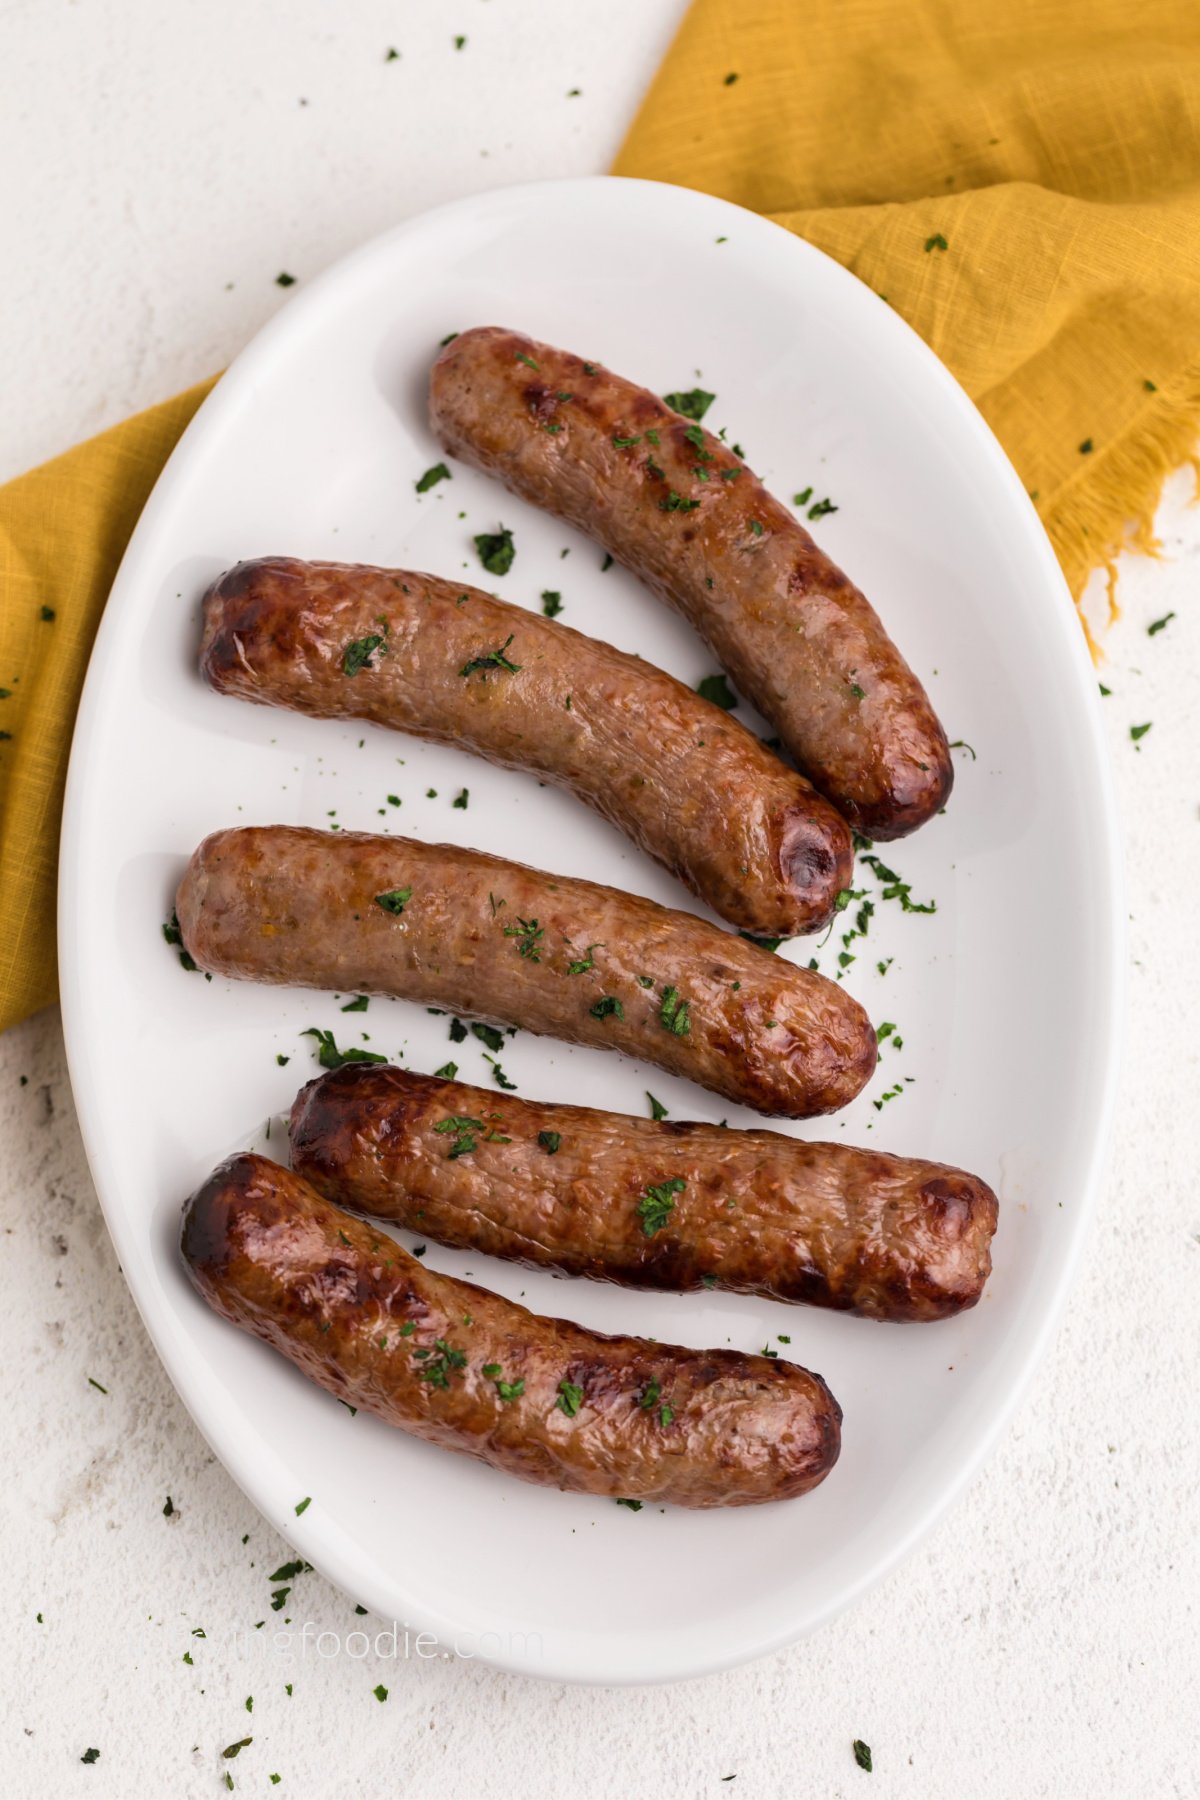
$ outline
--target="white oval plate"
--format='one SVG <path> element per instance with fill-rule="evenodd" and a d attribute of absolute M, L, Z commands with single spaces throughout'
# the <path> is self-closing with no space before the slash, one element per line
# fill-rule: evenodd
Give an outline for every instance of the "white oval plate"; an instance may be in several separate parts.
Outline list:
<path fill-rule="evenodd" d="M 954 379 L 881 299 L 800 239 L 723 201 L 663 186 L 597 177 L 493 192 L 436 210 L 369 244 L 297 295 L 228 372 L 171 457 L 129 546 L 98 637 L 76 731 L 64 823 L 60 897 L 62 1000 L 73 1084 L 91 1167 L 126 1278 L 177 1390 L 233 1477 L 297 1550 L 360 1602 L 463 1653 L 538 1675 L 613 1683 L 695 1676 L 777 1648 L 849 1604 L 910 1548 L 978 1466 L 1044 1348 L 1068 1287 L 1096 1190 L 1113 1082 L 1119 1006 L 1118 869 L 1094 678 L 1056 562 L 1016 474 Z M 413 483 L 441 455 L 424 417 L 428 364 L 448 331 L 504 323 L 599 359 L 659 392 L 701 385 L 718 395 L 705 424 L 724 428 L 778 495 L 832 499 L 818 538 L 871 597 L 963 749 L 948 813 L 882 856 L 937 913 L 909 914 L 866 872 L 876 911 L 844 977 L 877 1021 L 897 1025 L 869 1090 L 840 1118 L 785 1130 L 932 1156 L 982 1173 L 1002 1195 L 993 1280 L 977 1310 L 946 1325 L 892 1327 L 742 1297 L 638 1295 L 429 1247 L 428 1262 L 589 1325 L 703 1346 L 772 1347 L 824 1373 L 845 1409 L 844 1454 L 822 1489 L 789 1505 L 703 1514 L 643 1509 L 530 1487 L 351 1414 L 267 1349 L 216 1319 L 189 1288 L 176 1253 L 180 1203 L 220 1157 L 251 1141 L 315 1071 L 310 1025 L 432 1071 L 453 1054 L 465 1080 L 490 1081 L 481 1043 L 449 1044 L 446 1020 L 399 1001 L 344 1015 L 334 996 L 224 982 L 185 972 L 160 934 L 185 857 L 214 827 L 277 822 L 391 831 L 474 846 L 694 908 L 684 890 L 574 801 L 527 778 L 377 728 L 312 721 L 213 695 L 196 675 L 198 596 L 234 560 L 269 553 L 401 564 L 486 584 L 470 539 L 504 522 L 518 550 L 501 595 L 536 609 L 542 589 L 561 591 L 564 620 L 696 682 L 717 664 L 691 631 L 589 543 L 463 467 L 420 498 Z M 503 1066 L 522 1094 L 646 1113 L 648 1088 L 678 1117 L 762 1122 L 639 1063 L 522 1034 L 505 1044 Z M 853 910 L 816 955 L 832 975 Z"/>

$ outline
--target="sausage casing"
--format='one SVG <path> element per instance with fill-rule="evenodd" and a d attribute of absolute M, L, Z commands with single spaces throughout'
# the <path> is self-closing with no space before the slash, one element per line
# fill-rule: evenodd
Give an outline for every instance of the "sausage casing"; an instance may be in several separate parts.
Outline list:
<path fill-rule="evenodd" d="M 259 1156 L 241 1154 L 221 1165 L 187 1203 L 181 1251 L 192 1281 L 214 1311 L 276 1348 L 326 1391 L 425 1441 L 468 1455 L 525 1480 L 579 1492 L 700 1508 L 753 1504 L 800 1495 L 820 1482 L 838 1458 L 841 1411 L 822 1379 L 793 1363 L 729 1350 L 701 1351 L 588 1331 L 568 1321 L 542 1317 L 473 1284 L 433 1273 L 388 1237 L 325 1201 L 294 1174 Z"/>
<path fill-rule="evenodd" d="M 708 1124 L 659 1122 L 570 1105 L 536 1103 L 388 1066 L 348 1066 L 312 1081 L 298 1095 L 291 1114 L 291 1164 L 327 1199 L 420 1231 L 441 1243 L 633 1287 L 688 1291 L 707 1285 L 893 1321 L 927 1321 L 949 1317 L 976 1304 L 990 1270 L 998 1201 L 982 1180 L 946 1165 L 835 1144 L 803 1141 L 765 1130 L 735 1131 Z"/>
<path fill-rule="evenodd" d="M 185 947 L 205 971 L 259 981 L 407 998 L 454 1012 L 645 1058 L 758 1111 L 796 1117 L 836 1110 L 857 1094 L 876 1066 L 876 1037 L 864 1010 L 840 986 L 697 918 L 588 882 L 551 875 L 480 852 L 398 838 L 276 826 L 215 832 L 194 853 L 177 892 L 177 913 Z"/>
<path fill-rule="evenodd" d="M 954 777 L 946 736 L 922 688 L 864 597 L 727 445 L 650 394 L 599 365 L 496 326 L 461 332 L 437 356 L 431 377 L 431 421 L 448 452 L 498 477 L 511 490 L 589 534 L 692 623 L 748 698 L 771 720 L 802 771 L 856 829 L 874 838 L 895 838 L 914 830 L 944 806 Z"/>
<path fill-rule="evenodd" d="M 831 805 L 726 712 L 653 666 L 562 625 L 468 587 L 409 571 L 270 558 L 239 564 L 216 580 L 205 596 L 201 670 L 218 691 L 322 717 L 367 719 L 475 752 L 505 767 L 526 769 L 570 790 L 621 830 L 735 926 L 765 936 L 790 936 L 822 928 L 833 915 L 839 890 L 851 886 L 853 855 L 850 831 Z"/>

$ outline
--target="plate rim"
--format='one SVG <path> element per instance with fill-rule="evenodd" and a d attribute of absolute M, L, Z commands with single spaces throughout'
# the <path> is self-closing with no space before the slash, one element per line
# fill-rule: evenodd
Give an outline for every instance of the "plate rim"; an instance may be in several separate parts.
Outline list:
<path fill-rule="evenodd" d="M 176 1352 L 169 1311 L 144 1300 L 125 1273 L 136 1236 L 130 1216 L 119 1204 L 103 1123 L 92 1103 L 84 1068 L 88 1042 L 81 1020 L 86 973 L 75 947 L 87 778 L 85 765 L 124 598 L 141 580 L 141 564 L 152 556 L 158 521 L 187 482 L 193 451 L 251 397 L 256 373 L 282 352 L 331 293 L 395 243 L 442 221 L 573 191 L 584 205 L 590 193 L 615 186 L 667 195 L 671 207 L 690 206 L 760 237 L 783 235 L 800 261 L 816 258 L 845 293 L 873 299 L 956 411 L 997 480 L 1019 495 L 1027 519 L 1028 552 L 1041 564 L 1047 590 L 1045 631 L 1056 639 L 1053 655 L 1073 684 L 1077 728 L 1085 732 L 1089 784 L 1083 796 L 1105 883 L 1104 898 L 1094 893 L 1094 927 L 1107 955 L 1093 992 L 1105 1038 L 1102 1074 L 1093 1091 L 1087 1147 L 1075 1186 L 1075 1218 L 1049 1300 L 1035 1328 L 1024 1335 L 1004 1392 L 951 1476 L 941 1479 L 906 1531 L 865 1565 L 858 1579 L 812 1613 L 723 1653 L 706 1652 L 665 1669 L 627 1655 L 616 1668 L 608 1641 L 576 1631 L 570 1651 L 553 1669 L 523 1653 L 468 1658 L 505 1670 L 551 1681 L 618 1686 L 649 1685 L 715 1674 L 781 1650 L 848 1609 L 903 1562 L 944 1517 L 998 1446 L 1055 1339 L 1094 1227 L 1109 1160 L 1124 1032 L 1127 972 L 1124 874 L 1112 771 L 1103 734 L 1094 672 L 1064 577 L 1039 517 L 1003 448 L 964 389 L 923 339 L 883 300 L 834 259 L 772 219 L 700 190 L 634 178 L 602 174 L 518 183 L 470 194 L 415 214 L 338 258 L 281 307 L 234 359 L 189 422 L 155 482 L 122 556 L 94 642 L 73 730 L 60 830 L 57 916 L 61 1009 L 68 1068 L 82 1141 L 104 1220 L 140 1319 L 176 1393 L 219 1462 L 263 1517 L 342 1591 L 357 1599 L 357 1572 L 335 1538 L 294 1517 L 281 1517 L 275 1480 L 227 1440 L 219 1445 L 205 1420 L 204 1377 Z M 414 1606 L 406 1629 L 428 1631 L 443 1644 L 475 1629 L 433 1609 Z"/>

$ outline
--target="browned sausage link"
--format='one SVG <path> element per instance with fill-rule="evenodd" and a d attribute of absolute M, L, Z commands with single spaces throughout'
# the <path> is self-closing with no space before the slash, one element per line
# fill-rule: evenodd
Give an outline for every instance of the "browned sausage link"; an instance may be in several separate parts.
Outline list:
<path fill-rule="evenodd" d="M 835 1144 L 805 1142 L 765 1130 L 735 1131 L 700 1123 L 661 1123 L 575 1106 L 534 1103 L 389 1067 L 348 1066 L 309 1083 L 296 1098 L 291 1117 L 291 1165 L 328 1199 L 421 1231 L 440 1243 L 629 1286 L 684 1291 L 710 1285 L 897 1322 L 946 1318 L 976 1304 L 990 1270 L 998 1201 L 984 1182 L 953 1167 Z"/>
<path fill-rule="evenodd" d="M 474 851 L 404 839 L 276 826 L 217 832 L 195 851 L 177 893 L 177 912 L 185 946 L 203 970 L 252 980 L 407 998 L 463 1014 L 642 1057 L 762 1112 L 801 1117 L 837 1109 L 858 1094 L 876 1064 L 876 1038 L 864 1010 L 839 986 L 694 917 L 595 884 L 548 874 Z"/>
<path fill-rule="evenodd" d="M 325 1201 L 295 1175 L 259 1156 L 239 1155 L 220 1166 L 188 1202 L 181 1249 L 193 1283 L 216 1312 L 273 1346 L 334 1396 L 426 1441 L 468 1455 L 525 1480 L 573 1491 L 701 1508 L 753 1504 L 798 1496 L 820 1483 L 838 1457 L 841 1411 L 821 1378 L 790 1362 L 727 1350 L 701 1351 L 588 1331 L 570 1322 L 540 1316 L 473 1284 L 435 1274 L 382 1234 Z"/>
<path fill-rule="evenodd" d="M 273 558 L 238 565 L 215 582 L 206 596 L 201 668 L 212 685 L 224 692 L 322 717 L 359 717 L 473 751 L 505 767 L 527 769 L 568 789 L 618 827 L 734 925 L 762 936 L 788 936 L 819 929 L 831 919 L 839 891 L 851 884 L 853 855 L 849 829 L 826 800 L 721 709 L 642 660 L 476 590 L 418 573 Z"/>
<path fill-rule="evenodd" d="M 922 687 L 888 637 L 868 601 L 726 445 L 643 389 L 596 364 L 494 326 L 462 332 L 439 354 L 431 375 L 432 427 L 450 453 L 498 477 L 513 491 L 591 535 L 693 623 L 742 690 L 773 723 L 801 769 L 859 831 L 889 839 L 914 830 L 944 806 L 954 778 L 946 737 Z"/>

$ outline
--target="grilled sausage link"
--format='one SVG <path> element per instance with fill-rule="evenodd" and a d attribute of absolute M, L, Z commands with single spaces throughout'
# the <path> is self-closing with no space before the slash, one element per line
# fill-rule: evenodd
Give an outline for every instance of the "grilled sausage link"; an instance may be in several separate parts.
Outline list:
<path fill-rule="evenodd" d="M 798 1496 L 821 1482 L 838 1457 L 841 1411 L 821 1378 L 790 1362 L 725 1350 L 707 1352 L 591 1332 L 567 1321 L 542 1317 L 471 1283 L 432 1273 L 388 1237 L 321 1199 L 294 1174 L 258 1156 L 244 1154 L 222 1163 L 187 1204 L 182 1231 L 182 1255 L 194 1285 L 217 1313 L 268 1343 L 334 1396 L 428 1442 L 473 1457 L 524 1480 L 578 1492 L 703 1508 L 754 1504 Z"/>
<path fill-rule="evenodd" d="M 876 1038 L 864 1010 L 839 986 L 701 920 L 589 882 L 558 877 L 471 850 L 394 838 L 276 826 L 215 832 L 194 853 L 177 892 L 177 914 L 185 947 L 203 970 L 258 981 L 400 997 L 580 1043 L 640 1056 L 760 1111 L 798 1117 L 835 1110 L 857 1095 L 876 1065 Z"/>
<path fill-rule="evenodd" d="M 297 1096 L 291 1115 L 291 1166 L 328 1200 L 418 1230 L 441 1243 L 632 1287 L 689 1291 L 707 1285 L 891 1321 L 930 1321 L 949 1317 L 976 1304 L 989 1273 L 998 1201 L 982 1180 L 948 1166 L 835 1144 L 806 1142 L 765 1130 L 734 1131 L 703 1123 L 661 1123 L 570 1105 L 532 1103 L 392 1067 L 350 1065 L 310 1082 Z"/>
<path fill-rule="evenodd" d="M 272 558 L 239 564 L 216 581 L 205 596 L 201 670 L 221 692 L 322 717 L 366 719 L 470 750 L 505 767 L 529 770 L 575 793 L 737 927 L 765 936 L 790 936 L 819 929 L 832 918 L 838 892 L 851 885 L 853 854 L 849 829 L 827 801 L 724 711 L 641 659 L 463 585 L 407 571 Z"/>
<path fill-rule="evenodd" d="M 773 724 L 803 772 L 857 829 L 875 838 L 897 838 L 917 828 L 945 805 L 954 774 L 946 738 L 921 685 L 888 637 L 868 601 L 729 448 L 647 391 L 600 366 L 500 327 L 465 330 L 441 351 L 431 371 L 431 417 L 434 431 L 449 453 L 496 476 L 514 492 L 589 534 L 692 623 L 746 695 Z"/>

